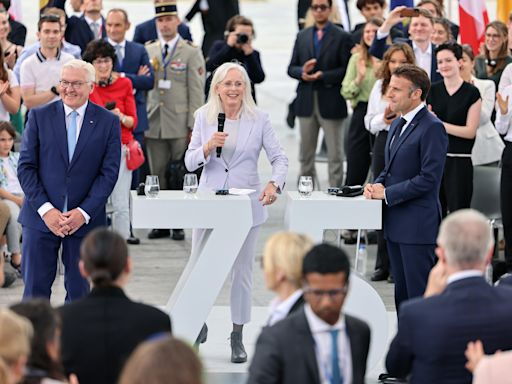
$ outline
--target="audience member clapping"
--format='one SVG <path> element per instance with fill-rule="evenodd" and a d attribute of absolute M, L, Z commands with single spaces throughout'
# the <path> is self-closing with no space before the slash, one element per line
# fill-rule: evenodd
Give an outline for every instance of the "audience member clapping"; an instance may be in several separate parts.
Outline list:
<path fill-rule="evenodd" d="M 9 16 L 7 12 L 3 11 L 4 12 L 0 11 L 0 46 L 4 52 L 5 62 L 8 68 L 12 69 L 14 66 L 17 59 L 23 48 L 23 47 L 15 44 L 8 40 L 8 36 L 10 32 Z"/>
<path fill-rule="evenodd" d="M 93 288 L 89 296 L 60 308 L 62 319 L 62 360 L 67 376 L 75 372 L 81 384 L 111 384 L 116 382 L 125 361 L 138 344 L 157 334 L 171 332 L 170 317 L 156 308 L 131 301 L 124 293 L 123 288 L 127 282 L 132 269 L 132 262 L 124 239 L 116 233 L 105 229 L 98 228 L 90 232 L 83 241 L 81 248 L 80 270 L 83 276 L 93 282 Z"/>
<path fill-rule="evenodd" d="M 309 237 L 291 232 L 279 232 L 270 237 L 266 242 L 262 259 L 265 277 L 266 286 L 277 294 L 270 304 L 269 310 L 270 314 L 267 325 L 272 325 L 295 312 L 303 306 L 304 302 L 303 292 L 301 288 L 302 272 L 302 263 L 304 256 L 313 246 L 313 242 Z"/>
<path fill-rule="evenodd" d="M 158 340 L 145 342 L 136 349 L 127 362 L 119 380 L 119 384 L 199 384 L 203 383 L 202 376 L 202 364 L 195 352 L 189 346 L 183 342 L 170 336 Z"/>
<path fill-rule="evenodd" d="M 33 333 L 33 328 L 28 320 L 16 314 L 10 310 L 2 308 L 0 311 L 0 363 L 4 363 L 4 374 L 7 378 L 6 384 L 16 384 L 20 382 L 23 377 L 25 367 L 30 351 L 30 344 Z M 2 375 L 0 365 L 0 379 Z"/>

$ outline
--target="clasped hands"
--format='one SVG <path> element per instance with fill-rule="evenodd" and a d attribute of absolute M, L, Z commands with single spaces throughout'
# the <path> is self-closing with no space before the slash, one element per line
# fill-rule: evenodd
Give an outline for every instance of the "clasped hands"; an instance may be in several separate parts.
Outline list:
<path fill-rule="evenodd" d="M 308 82 L 315 81 L 321 78 L 322 74 L 322 71 L 317 71 L 313 73 L 311 73 L 316 65 L 317 61 L 314 57 L 305 62 L 303 66 L 303 70 L 301 76 L 302 80 Z"/>
<path fill-rule="evenodd" d="M 365 185 L 363 195 L 364 195 L 366 199 L 373 199 L 384 200 L 385 196 L 384 192 L 385 188 L 382 183 L 371 184 L 369 183 Z"/>
<path fill-rule="evenodd" d="M 76 208 L 71 210 L 67 212 L 60 212 L 57 208 L 53 208 L 44 214 L 43 219 L 46 225 L 50 230 L 54 234 L 59 237 L 63 238 L 66 236 L 72 235 L 85 223 L 85 219 L 81 212 Z"/>

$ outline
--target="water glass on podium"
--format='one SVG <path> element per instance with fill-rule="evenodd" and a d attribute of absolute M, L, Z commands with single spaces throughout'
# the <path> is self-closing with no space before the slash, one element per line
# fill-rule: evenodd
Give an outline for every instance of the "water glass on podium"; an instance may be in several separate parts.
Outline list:
<path fill-rule="evenodd" d="M 188 173 L 184 175 L 183 191 L 186 193 L 196 193 L 198 188 L 198 182 L 197 175 L 193 173 Z"/>
<path fill-rule="evenodd" d="M 299 195 L 302 197 L 306 197 L 306 198 L 311 196 L 313 189 L 313 181 L 311 176 L 300 176 L 299 180 L 298 189 Z"/>
<path fill-rule="evenodd" d="M 159 181 L 158 176 L 154 175 L 147 175 L 144 190 L 145 194 L 147 198 L 157 198 L 158 195 L 160 190 Z"/>

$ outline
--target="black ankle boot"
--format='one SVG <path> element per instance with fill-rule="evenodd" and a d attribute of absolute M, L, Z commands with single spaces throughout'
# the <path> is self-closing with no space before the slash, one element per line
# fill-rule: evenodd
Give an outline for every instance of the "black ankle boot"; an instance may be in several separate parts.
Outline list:
<path fill-rule="evenodd" d="M 231 345 L 231 363 L 243 363 L 247 361 L 247 354 L 244 347 L 242 340 L 242 332 L 232 332 L 230 337 Z"/>

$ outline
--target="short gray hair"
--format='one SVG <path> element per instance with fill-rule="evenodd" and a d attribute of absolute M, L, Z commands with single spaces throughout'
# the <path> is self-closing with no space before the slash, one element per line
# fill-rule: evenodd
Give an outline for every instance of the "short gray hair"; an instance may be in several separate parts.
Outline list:
<path fill-rule="evenodd" d="M 459 269 L 471 269 L 484 263 L 489 251 L 494 244 L 494 240 L 491 234 L 491 229 L 487 219 L 484 215 L 477 211 L 472 209 L 463 209 L 455 212 L 449 215 L 441 224 L 437 241 L 438 245 L 443 248 L 445 253 L 448 264 Z"/>
<path fill-rule="evenodd" d="M 82 60 L 76 59 L 72 59 L 64 64 L 62 67 L 61 71 L 61 75 L 62 77 L 62 72 L 66 69 L 81 69 L 85 71 L 86 73 L 86 81 L 89 83 L 94 83 L 95 79 L 95 69 L 93 65 Z"/>
<path fill-rule="evenodd" d="M 234 69 L 239 71 L 244 79 L 245 87 L 245 91 L 242 100 L 242 110 L 252 115 L 256 115 L 256 105 L 252 96 L 251 89 L 251 81 L 244 67 L 238 63 L 228 62 L 221 65 L 215 70 L 213 74 L 209 92 L 208 99 L 204 107 L 208 111 L 206 116 L 208 124 L 214 124 L 217 120 L 218 114 L 223 111 L 221 100 L 217 94 L 215 89 L 217 85 L 223 81 L 230 70 Z"/>

